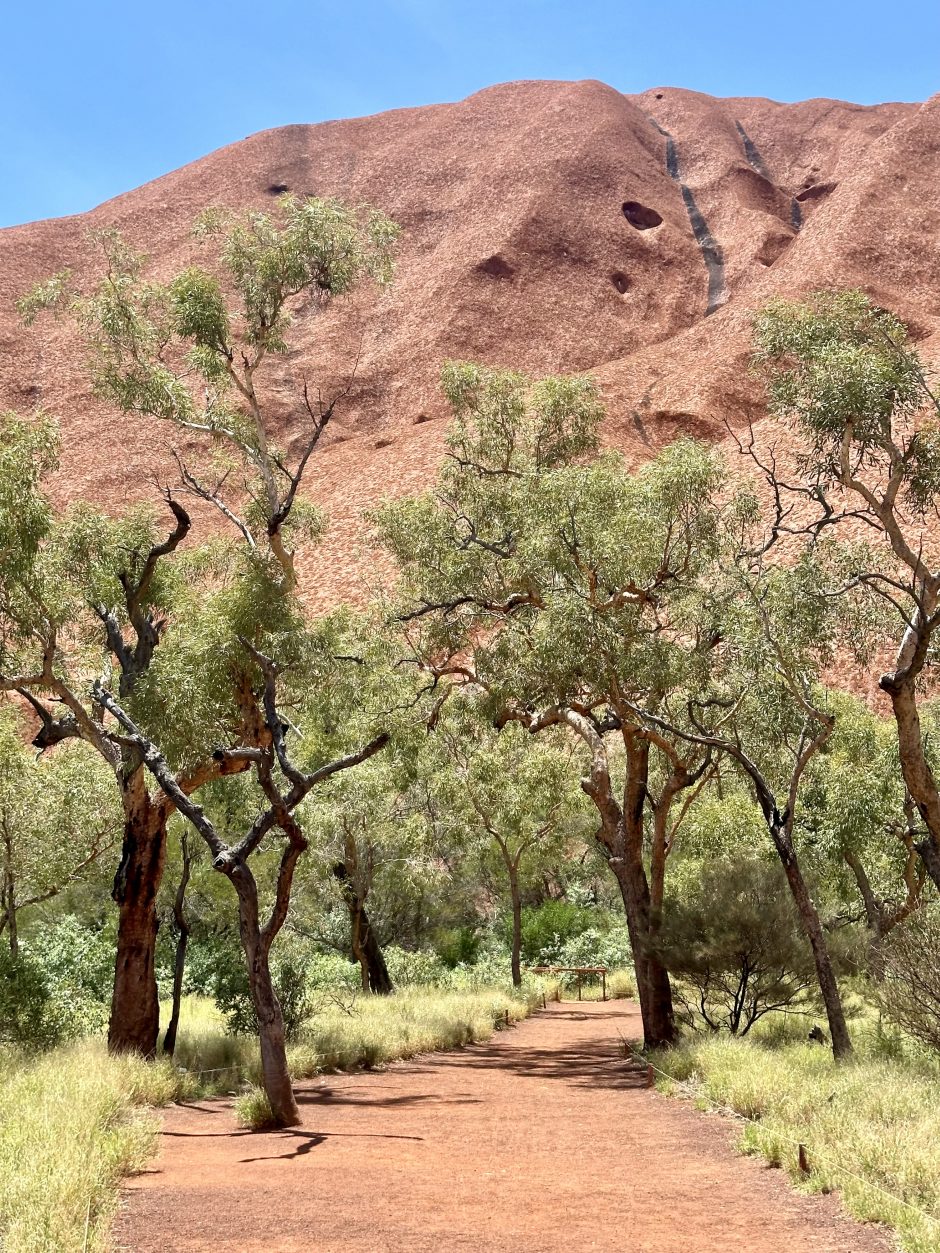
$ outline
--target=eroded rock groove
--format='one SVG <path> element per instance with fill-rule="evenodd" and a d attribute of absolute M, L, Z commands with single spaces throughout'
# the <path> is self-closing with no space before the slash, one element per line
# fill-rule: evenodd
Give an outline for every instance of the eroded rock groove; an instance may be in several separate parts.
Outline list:
<path fill-rule="evenodd" d="M 666 170 L 678 184 L 689 219 L 693 235 L 700 247 L 708 276 L 708 290 L 705 316 L 709 315 L 728 300 L 729 294 L 724 275 L 724 262 L 722 250 L 712 235 L 692 191 L 682 179 L 677 149 L 674 139 L 654 118 L 650 117 L 650 122 L 663 137 L 666 145 Z"/>

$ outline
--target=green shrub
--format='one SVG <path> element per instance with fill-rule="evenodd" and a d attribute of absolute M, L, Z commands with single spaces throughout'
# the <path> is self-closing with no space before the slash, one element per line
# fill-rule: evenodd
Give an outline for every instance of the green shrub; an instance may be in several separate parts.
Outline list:
<path fill-rule="evenodd" d="M 889 933 L 881 949 L 882 979 L 878 988 L 878 999 L 886 1016 L 931 1050 L 940 1052 L 940 904 L 922 908 Z"/>
<path fill-rule="evenodd" d="M 240 1096 L 235 1103 L 236 1122 L 239 1127 L 256 1131 L 267 1129 L 274 1125 L 274 1120 L 268 1099 L 262 1088 L 253 1085 L 250 1090 Z"/>
<path fill-rule="evenodd" d="M 440 932 L 435 943 L 435 950 L 443 963 L 450 968 L 462 965 L 472 965 L 476 960 L 481 948 L 483 938 L 478 928 L 471 926 L 464 926 Z"/>
<path fill-rule="evenodd" d="M 60 1025 L 54 1011 L 54 1004 L 46 976 L 40 965 L 24 952 L 17 958 L 13 958 L 8 948 L 2 947 L 0 951 L 0 1044 L 28 1047 L 46 1047 L 57 1042 L 60 1036 Z"/>
<path fill-rule="evenodd" d="M 669 971 L 678 977 L 691 993 L 685 997 L 686 1011 L 691 1021 L 701 1020 L 714 1031 L 721 1027 L 743 1036 L 768 1011 L 788 1006 L 801 999 L 815 983 L 813 960 L 780 868 L 771 862 L 738 858 L 732 863 L 723 859 L 704 866 L 695 883 L 682 897 L 667 901 L 658 943 L 660 953 Z"/>
<path fill-rule="evenodd" d="M 627 929 L 623 926 L 604 932 L 592 927 L 569 939 L 559 950 L 557 964 L 576 967 L 603 966 L 610 970 L 622 968 L 631 964 L 632 956 Z"/>
<path fill-rule="evenodd" d="M 281 1008 L 287 1040 L 298 1036 L 312 1009 L 311 990 L 308 978 L 309 958 L 299 943 L 280 943 L 280 936 L 271 955 L 272 980 Z M 250 993 L 247 969 L 241 948 L 230 943 L 215 948 L 215 966 L 212 982 L 214 998 L 227 1023 L 229 1030 L 236 1034 L 252 1035 L 257 1029 L 257 1021 Z"/>
<path fill-rule="evenodd" d="M 390 976 L 395 987 L 443 987 L 448 985 L 450 972 L 437 953 L 432 950 L 407 951 L 396 947 L 389 947 L 384 952 Z"/>
<path fill-rule="evenodd" d="M 536 906 L 525 906 L 522 911 L 522 959 L 528 964 L 561 964 L 560 956 L 565 944 L 598 924 L 598 911 L 563 900 L 553 899 Z M 511 921 L 507 919 L 503 925 L 503 939 L 508 948 L 511 939 Z"/>

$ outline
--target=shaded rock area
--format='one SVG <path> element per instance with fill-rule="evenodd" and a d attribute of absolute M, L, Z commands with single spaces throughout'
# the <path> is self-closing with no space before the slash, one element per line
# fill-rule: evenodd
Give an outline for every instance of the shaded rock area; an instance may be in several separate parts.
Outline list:
<path fill-rule="evenodd" d="M 88 498 L 118 510 L 173 477 L 168 428 L 112 413 L 92 397 L 83 375 L 83 355 L 67 325 L 48 322 L 29 333 L 18 324 L 12 301 L 35 281 L 67 266 L 83 281 L 97 265 L 88 231 L 114 226 L 149 256 L 149 272 L 163 278 L 200 255 L 188 229 L 206 204 L 270 209 L 282 193 L 334 195 L 381 208 L 404 228 L 396 284 L 386 293 L 364 290 L 319 314 L 298 308 L 294 345 L 259 382 L 288 450 L 302 431 L 301 379 L 306 375 L 328 396 L 344 389 L 358 355 L 356 376 L 340 405 L 308 486 L 332 519 L 325 543 L 304 560 L 313 605 L 361 600 L 386 572 L 365 546 L 361 512 L 391 492 L 413 492 L 429 484 L 440 460 L 447 413 L 436 384 L 442 362 L 456 356 L 540 373 L 591 371 L 602 387 L 609 415 L 603 438 L 638 463 L 683 429 L 720 440 L 730 425 L 761 418 L 762 397 L 747 367 L 751 311 L 773 295 L 797 295 L 821 286 L 858 285 L 917 326 L 921 351 L 929 362 L 940 356 L 940 101 L 865 107 L 824 99 L 784 105 L 763 99 L 719 99 L 666 86 L 628 97 L 598 82 L 521 82 L 492 87 L 461 102 L 316 125 L 296 125 L 254 135 L 82 215 L 0 230 L 0 405 L 27 411 L 40 405 L 61 419 L 65 449 L 55 489 L 60 501 Z"/>

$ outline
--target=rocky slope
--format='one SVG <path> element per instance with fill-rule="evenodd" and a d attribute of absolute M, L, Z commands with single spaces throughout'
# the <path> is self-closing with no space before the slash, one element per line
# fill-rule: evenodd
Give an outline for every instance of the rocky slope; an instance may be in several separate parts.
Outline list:
<path fill-rule="evenodd" d="M 153 491 L 154 475 L 167 478 L 170 430 L 117 416 L 90 398 L 82 376 L 82 357 L 67 326 L 47 323 L 29 333 L 19 326 L 11 302 L 36 280 L 68 265 L 79 277 L 94 272 L 89 230 L 112 225 L 148 254 L 154 274 L 168 275 L 196 253 L 189 232 L 193 217 L 208 204 L 269 207 L 280 192 L 328 194 L 381 207 L 405 229 L 395 285 L 380 297 L 370 290 L 297 322 L 294 351 L 266 376 L 265 387 L 288 441 L 297 418 L 297 384 L 304 374 L 328 391 L 341 389 L 358 353 L 357 376 L 310 478 L 309 488 L 332 516 L 330 536 L 313 561 L 317 602 L 360 596 L 373 567 L 362 546 L 361 510 L 387 493 L 419 489 L 435 472 L 447 416 L 435 384 L 442 360 L 457 356 L 539 372 L 591 371 L 603 387 L 608 409 L 605 439 L 638 460 L 682 430 L 718 439 L 724 426 L 760 417 L 760 395 L 747 371 L 749 311 L 775 293 L 794 294 L 828 284 L 859 285 L 911 322 L 928 358 L 940 356 L 940 102 L 863 107 L 821 99 L 787 106 L 762 99 L 719 99 L 667 87 L 627 97 L 600 83 L 523 82 L 490 88 L 462 102 L 257 134 L 80 216 L 0 230 L 0 405 L 26 410 L 40 404 L 61 419 L 65 451 L 56 491 L 63 500 L 86 497 L 115 507 Z"/>

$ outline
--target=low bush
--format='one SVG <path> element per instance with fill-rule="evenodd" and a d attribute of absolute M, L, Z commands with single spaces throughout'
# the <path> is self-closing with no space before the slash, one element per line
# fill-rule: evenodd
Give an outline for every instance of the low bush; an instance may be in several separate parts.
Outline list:
<path fill-rule="evenodd" d="M 564 945 L 597 925 L 598 911 L 566 900 L 553 899 L 536 906 L 523 907 L 522 914 L 521 950 L 523 961 L 528 964 L 562 964 L 559 958 Z M 503 940 L 508 950 L 511 938 L 511 920 L 507 918 L 503 924 Z"/>
<path fill-rule="evenodd" d="M 239 1127 L 254 1131 L 260 1131 L 272 1127 L 274 1122 L 268 1098 L 260 1086 L 252 1086 L 249 1090 L 241 1095 L 235 1102 L 235 1108 L 236 1120 Z"/>
<path fill-rule="evenodd" d="M 785 1008 L 803 999 L 815 981 L 813 961 L 779 866 L 758 859 L 737 860 L 732 864 L 723 860 L 704 866 L 695 884 L 680 897 L 668 900 L 658 941 L 659 952 L 670 973 L 679 977 L 678 994 L 683 1000 L 689 1022 L 744 1035 L 768 1012 Z"/>
<path fill-rule="evenodd" d="M 312 1010 L 310 974 L 311 956 L 304 942 L 289 934 L 282 937 L 272 954 L 271 963 L 272 977 L 283 1017 L 287 1040 L 297 1039 Z M 247 970 L 240 945 L 230 938 L 228 943 L 220 943 L 213 947 L 213 967 L 210 986 L 212 994 L 231 1031 L 236 1034 L 253 1035 L 257 1029 L 256 1017 L 250 994 Z"/>
<path fill-rule="evenodd" d="M 448 985 L 450 970 L 434 950 L 423 950 L 409 951 L 392 946 L 383 950 L 392 982 L 396 988 L 413 987 L 442 987 Z"/>
<path fill-rule="evenodd" d="M 51 972 L 33 948 L 23 944 L 16 959 L 6 947 L 0 947 L 0 1043 L 34 1049 L 42 1049 L 98 1030 L 105 1021 L 105 1006 L 88 995 L 73 982 L 56 981 L 54 968 Z"/>
<path fill-rule="evenodd" d="M 878 990 L 879 1001 L 887 1017 L 932 1050 L 940 1052 L 940 963 L 937 958 L 940 953 L 940 905 L 932 905 L 917 912 L 889 933 L 881 949 L 882 977 Z"/>

